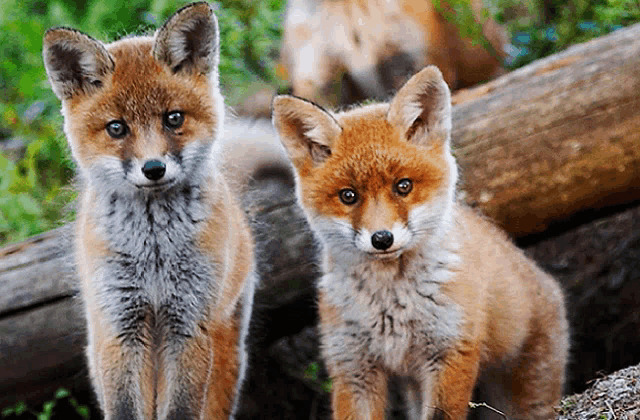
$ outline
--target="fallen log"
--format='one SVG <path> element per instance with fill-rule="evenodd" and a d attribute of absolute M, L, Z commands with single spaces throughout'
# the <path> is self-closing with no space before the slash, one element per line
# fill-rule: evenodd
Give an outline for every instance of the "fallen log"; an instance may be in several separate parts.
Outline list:
<path fill-rule="evenodd" d="M 310 366 L 321 366 L 317 346 L 314 283 L 318 275 L 316 260 L 317 250 L 301 211 L 295 202 L 290 177 L 270 176 L 257 180 L 245 203 L 256 237 L 262 283 L 256 295 L 250 337 L 251 361 L 240 418 L 250 418 L 269 406 L 273 413 L 326 413 L 327 397 L 321 374 L 307 375 Z M 0 407 L 22 400 L 39 401 L 50 396 L 60 386 L 71 387 L 75 392 L 86 393 L 88 385 L 83 353 L 84 339 L 84 323 L 79 300 L 75 297 L 76 283 L 70 259 L 70 225 L 0 250 L 0 295 L 3 306 L 0 310 Z M 634 333 L 639 325 L 637 300 L 640 269 L 640 242 L 632 233 L 640 230 L 640 207 L 632 207 L 621 213 L 597 220 L 556 237 L 547 238 L 527 248 L 527 252 L 561 281 L 566 291 L 576 347 L 572 350 L 571 378 L 579 379 L 582 384 L 596 372 L 620 367 L 620 362 L 639 363 L 640 341 Z"/>
<path fill-rule="evenodd" d="M 567 308 L 570 315 L 571 342 L 572 348 L 570 361 L 569 390 L 581 391 L 587 382 L 603 373 L 609 373 L 640 362 L 640 262 L 640 205 L 636 204 L 617 213 L 598 218 L 561 234 L 543 239 L 534 244 L 525 247 L 525 251 L 564 286 Z"/>
<path fill-rule="evenodd" d="M 58 387 L 63 386 L 73 388 L 76 380 L 84 368 L 83 344 L 85 340 L 84 325 L 80 303 L 76 296 L 75 277 L 72 268 L 69 236 L 73 225 L 68 225 L 32 238 L 24 242 L 0 249 L 0 407 L 19 398 L 39 401 L 52 395 Z"/>
<path fill-rule="evenodd" d="M 453 125 L 452 137 L 456 156 L 462 169 L 462 178 L 466 201 L 478 206 L 515 237 L 545 230 L 553 221 L 562 220 L 583 209 L 608 207 L 640 199 L 640 42 L 640 23 L 540 60 L 481 86 L 454 96 Z"/>

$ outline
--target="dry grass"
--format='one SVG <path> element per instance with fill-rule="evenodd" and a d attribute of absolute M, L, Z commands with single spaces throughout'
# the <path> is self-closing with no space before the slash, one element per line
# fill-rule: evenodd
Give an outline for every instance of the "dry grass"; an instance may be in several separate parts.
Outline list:
<path fill-rule="evenodd" d="M 590 388 L 582 393 L 567 397 L 562 400 L 558 420 L 572 420 L 576 419 L 585 420 L 640 420 L 640 364 L 616 372 L 603 378 L 594 380 Z"/>

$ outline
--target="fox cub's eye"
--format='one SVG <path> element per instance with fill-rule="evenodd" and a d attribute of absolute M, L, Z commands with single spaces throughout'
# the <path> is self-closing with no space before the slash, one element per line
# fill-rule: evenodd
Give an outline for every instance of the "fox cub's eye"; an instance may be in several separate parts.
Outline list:
<path fill-rule="evenodd" d="M 340 190 L 339 195 L 340 200 L 345 204 L 349 205 L 354 204 L 357 200 L 357 196 L 356 192 L 352 189 L 344 189 Z"/>
<path fill-rule="evenodd" d="M 164 119 L 164 123 L 166 127 L 173 129 L 179 128 L 183 125 L 185 117 L 183 112 L 179 111 L 172 111 L 165 114 Z"/>
<path fill-rule="evenodd" d="M 403 196 L 408 194 L 412 189 L 412 182 L 410 179 L 404 178 L 406 179 L 401 179 L 395 186 L 397 193 Z"/>
<path fill-rule="evenodd" d="M 128 131 L 128 127 L 124 121 L 120 120 L 114 120 L 107 123 L 106 128 L 107 133 L 114 139 L 118 139 L 122 138 L 127 135 Z"/>

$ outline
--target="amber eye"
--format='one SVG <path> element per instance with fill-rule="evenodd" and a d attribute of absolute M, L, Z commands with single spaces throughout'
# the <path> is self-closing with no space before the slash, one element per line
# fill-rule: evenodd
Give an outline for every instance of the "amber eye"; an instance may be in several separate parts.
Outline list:
<path fill-rule="evenodd" d="M 106 128 L 108 135 L 115 139 L 120 139 L 126 136 L 128 132 L 128 126 L 124 121 L 120 120 L 114 120 L 107 123 Z"/>
<path fill-rule="evenodd" d="M 399 181 L 398 181 L 395 187 L 397 193 L 403 196 L 407 195 L 412 189 L 412 181 L 406 178 Z"/>
<path fill-rule="evenodd" d="M 340 190 L 339 195 L 340 200 L 345 204 L 350 205 L 354 204 L 357 200 L 357 196 L 356 192 L 352 189 L 347 188 L 345 189 Z"/>
<path fill-rule="evenodd" d="M 164 121 L 165 126 L 171 129 L 175 129 L 179 128 L 183 125 L 185 118 L 184 113 L 180 111 L 172 111 L 165 114 Z"/>

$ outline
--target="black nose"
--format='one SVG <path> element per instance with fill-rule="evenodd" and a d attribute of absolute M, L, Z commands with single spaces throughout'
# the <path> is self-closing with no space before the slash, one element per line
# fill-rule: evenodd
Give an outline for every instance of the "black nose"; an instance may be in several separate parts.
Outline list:
<path fill-rule="evenodd" d="M 386 230 L 376 231 L 371 237 L 371 242 L 374 248 L 381 250 L 385 250 L 389 248 L 393 243 L 393 234 Z"/>
<path fill-rule="evenodd" d="M 151 180 L 156 181 L 162 178 L 166 171 L 166 166 L 163 162 L 156 160 L 152 160 L 146 162 L 142 168 L 142 172 L 144 173 L 145 177 Z"/>

